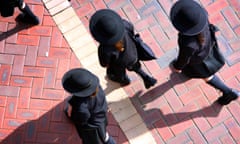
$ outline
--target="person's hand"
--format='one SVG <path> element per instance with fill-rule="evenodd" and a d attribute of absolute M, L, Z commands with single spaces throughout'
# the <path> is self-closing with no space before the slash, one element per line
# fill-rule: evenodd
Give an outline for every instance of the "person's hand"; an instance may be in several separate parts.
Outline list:
<path fill-rule="evenodd" d="M 123 52 L 124 50 L 124 45 L 123 40 L 118 41 L 115 45 L 115 47 L 119 52 Z"/>
<path fill-rule="evenodd" d="M 173 72 L 180 73 L 182 72 L 182 70 L 176 69 L 174 66 L 174 62 L 175 64 L 176 60 L 173 60 L 170 64 L 170 68 Z"/>
<path fill-rule="evenodd" d="M 182 71 L 183 70 L 176 69 L 173 67 L 172 66 L 172 71 L 177 73 L 181 73 Z"/>
<path fill-rule="evenodd" d="M 68 106 L 67 113 L 70 118 L 71 116 L 72 110 L 72 106 L 69 104 Z"/>

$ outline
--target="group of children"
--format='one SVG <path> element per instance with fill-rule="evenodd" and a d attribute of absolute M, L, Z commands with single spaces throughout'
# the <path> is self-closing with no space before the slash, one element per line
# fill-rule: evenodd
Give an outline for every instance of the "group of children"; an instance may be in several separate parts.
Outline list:
<path fill-rule="evenodd" d="M 202 78 L 206 83 L 222 92 L 222 96 L 218 98 L 217 102 L 221 105 L 226 105 L 240 96 L 240 92 L 225 85 L 221 79 L 216 74 L 225 63 L 224 57 L 222 55 L 217 44 L 215 33 L 218 29 L 217 27 L 209 23 L 207 11 L 196 2 L 192 0 L 179 0 L 172 6 L 170 14 L 170 19 L 174 27 L 179 31 L 178 38 L 179 53 L 177 58 L 172 62 L 173 72 L 181 73 L 190 78 Z M 121 18 L 115 11 L 108 9 L 102 9 L 95 12 L 91 17 L 89 27 L 91 34 L 95 40 L 99 42 L 98 53 L 99 62 L 101 66 L 106 68 L 106 74 L 109 79 L 118 83 L 122 86 L 130 84 L 130 80 L 126 73 L 126 70 L 133 71 L 141 77 L 144 83 L 145 88 L 149 88 L 155 85 L 157 81 L 156 79 L 142 70 L 140 60 L 137 51 L 138 48 L 131 37 L 134 33 L 134 27 L 132 23 Z M 86 81 L 86 76 L 73 76 L 84 71 L 89 74 L 90 72 L 85 69 L 73 69 L 66 73 L 70 79 L 63 78 L 63 83 L 65 90 L 72 94 L 69 107 L 73 111 L 68 111 L 68 115 L 69 117 L 74 115 L 74 109 L 78 111 L 79 119 L 75 119 L 75 124 L 84 119 L 85 120 L 81 125 L 76 125 L 77 129 L 81 129 L 79 133 L 84 143 L 97 143 L 115 144 L 115 142 L 111 136 L 107 138 L 106 125 L 107 118 L 104 114 L 107 110 L 104 93 L 99 85 L 99 83 L 93 88 L 91 93 L 84 95 L 79 95 L 76 93 L 91 89 L 91 85 L 96 82 L 95 78 L 90 78 Z M 87 137 L 93 137 L 94 142 L 87 140 Z M 77 107 L 72 101 L 79 101 Z M 66 88 L 66 86 L 74 88 L 74 91 Z M 100 125 L 99 121 L 100 119 L 104 119 Z M 87 109 L 87 112 L 83 112 L 82 109 Z M 88 116 L 87 120 L 83 118 L 87 115 Z M 69 73 L 75 73 L 70 77 Z M 90 102 L 88 101 L 94 101 L 94 104 Z M 97 101 L 101 99 L 103 101 Z M 100 108 L 96 106 L 102 106 Z"/>
<path fill-rule="evenodd" d="M 215 35 L 219 28 L 209 23 L 207 11 L 195 1 L 191 0 L 178 0 L 172 7 L 170 13 L 170 19 L 173 25 L 178 31 L 178 42 L 179 50 L 178 57 L 172 62 L 173 72 L 182 73 L 190 78 L 201 78 L 208 84 L 221 91 L 223 95 L 216 101 L 221 105 L 226 105 L 240 96 L 240 92 L 225 85 L 223 82 L 216 74 L 225 63 L 224 59 L 218 47 Z M 99 62 L 102 67 L 106 67 L 106 75 L 111 80 L 119 83 L 123 86 L 130 84 L 131 81 L 127 75 L 125 70 L 134 71 L 142 78 L 145 88 L 147 89 L 155 85 L 158 81 L 153 77 L 142 70 L 137 51 L 138 48 L 131 37 L 134 32 L 134 27 L 132 23 L 123 19 L 114 11 L 110 9 L 101 9 L 94 13 L 90 20 L 89 28 L 94 39 L 99 42 L 98 53 Z M 98 77 L 86 69 L 81 68 L 78 68 L 67 71 L 62 79 L 62 84 L 65 90 L 73 95 L 68 102 L 69 104 L 66 110 L 66 114 L 73 122 L 84 144 L 115 144 L 114 139 L 106 132 L 107 120 L 107 104 L 104 92 L 100 86 Z M 20 0 L 2 0 L 0 8 L 0 12 L 3 17 L 12 16 L 16 6 L 23 12 L 18 17 L 21 21 L 35 25 L 39 24 L 38 18 L 32 13 L 27 4 Z"/>

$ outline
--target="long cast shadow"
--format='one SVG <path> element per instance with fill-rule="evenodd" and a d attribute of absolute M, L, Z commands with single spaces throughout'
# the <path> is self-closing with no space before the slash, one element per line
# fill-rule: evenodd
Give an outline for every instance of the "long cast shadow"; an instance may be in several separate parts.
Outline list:
<path fill-rule="evenodd" d="M 176 85 L 183 83 L 189 80 L 190 79 L 186 77 L 182 74 L 177 74 L 179 73 L 172 72 L 170 75 L 169 79 L 166 82 L 162 83 L 154 88 L 148 91 L 141 95 L 139 95 L 139 97 L 141 100 L 143 104 L 145 104 L 155 100 L 156 99 L 161 96 L 170 89 L 172 88 Z"/>
<path fill-rule="evenodd" d="M 183 122 L 189 120 L 194 120 L 195 118 L 204 117 L 206 118 L 211 117 L 217 117 L 219 114 L 222 108 L 223 107 L 215 102 L 212 104 L 208 106 L 200 108 L 193 103 L 194 104 L 189 104 L 189 105 L 194 107 L 193 111 L 191 111 L 185 108 L 185 110 L 180 110 L 174 113 L 172 113 L 164 114 L 164 113 L 161 109 L 155 108 L 147 110 L 144 109 L 144 105 L 149 102 L 153 101 L 170 89 L 174 86 L 185 82 L 190 79 L 184 76 L 184 75 L 173 72 L 170 75 L 169 80 L 142 94 L 142 91 L 138 91 L 129 97 L 130 100 L 135 107 L 137 111 L 147 126 L 149 130 L 156 128 L 168 127 L 171 126 L 182 123 Z M 117 83 L 113 82 L 109 80 L 105 77 L 106 83 L 107 81 L 106 86 L 104 90 L 107 96 L 108 95 L 112 95 L 113 91 L 117 90 L 122 87 Z M 125 99 L 121 99 L 120 101 L 109 101 L 109 104 L 113 106 L 117 105 L 124 104 L 128 101 L 126 97 Z M 135 139 L 134 138 L 138 136 L 139 135 L 131 135 L 130 139 L 131 138 Z M 154 126 L 155 122 L 158 122 L 156 126 Z M 143 130 L 141 133 L 145 133 Z M 116 97 L 118 97 L 117 94 Z"/>
<path fill-rule="evenodd" d="M 5 123 L 4 124 L 6 128 L 5 128 L 7 132 L 5 134 L 3 129 L 0 129 L 0 137 L 1 144 L 16 144 L 35 143 L 39 143 L 62 144 L 77 144 L 81 143 L 81 142 L 80 138 L 79 138 L 74 126 L 71 123 L 66 117 L 63 111 L 65 104 L 66 106 L 66 101 L 63 101 L 58 104 L 54 107 L 51 110 L 47 111 L 38 118 L 34 120 L 30 120 L 33 119 L 34 115 L 31 110 L 27 110 L 19 114 L 29 120 L 25 121 L 26 120 L 18 118 L 16 119 L 5 119 Z M 5 135 L 10 132 L 8 131 L 12 132 L 8 135 Z"/>
<path fill-rule="evenodd" d="M 69 97 L 60 102 L 55 106 L 49 110 L 38 110 L 40 109 L 44 109 L 45 106 L 41 106 L 44 108 L 37 108 L 36 110 L 30 109 L 26 109 L 26 111 L 22 112 L 18 115 L 16 119 L 12 118 L 5 118 L 3 128 L 0 129 L 0 144 L 23 144 L 32 143 L 36 144 L 40 143 L 49 144 L 83 144 L 74 126 L 69 119 L 65 116 L 64 110 L 67 104 Z M 117 137 L 119 136 L 115 134 L 119 134 L 118 129 L 113 129 L 118 131 L 117 132 L 110 129 L 109 134 L 114 137 L 115 140 L 120 143 L 126 143 L 127 139 L 122 137 Z M 109 126 L 114 125 L 113 128 L 116 123 L 111 113 L 108 113 Z M 38 111 L 40 114 L 40 116 L 37 116 Z M 39 117 L 35 119 L 34 117 Z"/>
<path fill-rule="evenodd" d="M 200 118 L 202 117 L 207 118 L 212 117 L 216 117 L 218 116 L 220 112 L 223 107 L 224 106 L 219 105 L 216 101 L 214 103 L 206 107 L 204 107 L 200 109 L 194 111 L 184 112 L 178 112 L 174 113 L 164 114 L 161 109 L 156 109 L 158 108 L 151 109 L 144 111 L 144 112 L 148 114 L 150 113 L 154 113 L 154 114 L 158 113 L 160 116 L 159 123 L 155 126 L 159 128 L 165 127 L 172 126 L 177 124 L 191 119 L 193 120 L 196 118 Z"/>
<path fill-rule="evenodd" d="M 142 118 L 148 129 L 151 130 L 157 128 L 169 127 L 174 125 L 183 123 L 184 122 L 189 120 L 193 120 L 197 118 L 211 118 L 218 117 L 219 114 L 223 107 L 224 106 L 219 105 L 216 101 L 210 105 L 205 107 L 199 108 L 198 107 L 195 103 L 190 104 L 189 103 L 190 107 L 194 107 L 192 111 L 187 109 L 186 108 L 178 111 L 179 112 L 164 114 L 167 112 L 163 112 L 161 109 L 157 108 L 153 108 L 148 110 L 144 110 L 144 106 L 139 100 L 139 96 L 141 95 L 142 91 L 137 91 L 134 95 L 129 98 L 132 104 L 133 104 L 141 118 Z M 124 99 L 121 99 L 121 101 L 112 101 L 108 103 L 111 105 L 118 105 L 123 103 L 128 100 Z M 139 135 L 131 135 L 130 139 L 131 138 L 133 139 Z M 147 131 L 141 131 L 141 134 L 143 134 Z"/>
<path fill-rule="evenodd" d="M 1 41 L 8 38 L 9 37 L 15 34 L 15 33 L 19 33 L 18 32 L 23 30 L 26 29 L 27 29 L 34 26 L 34 25 L 22 23 L 21 22 L 17 22 L 16 26 L 13 28 L 5 32 L 1 32 L 0 35 L 0 41 Z"/>

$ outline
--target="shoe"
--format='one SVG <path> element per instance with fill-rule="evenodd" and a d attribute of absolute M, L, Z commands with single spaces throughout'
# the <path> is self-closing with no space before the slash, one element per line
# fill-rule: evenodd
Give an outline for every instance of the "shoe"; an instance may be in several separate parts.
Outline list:
<path fill-rule="evenodd" d="M 145 78 L 144 79 L 144 84 L 146 89 L 149 89 L 150 87 L 155 85 L 157 81 L 155 78 L 148 76 Z"/>
<path fill-rule="evenodd" d="M 129 84 L 130 84 L 130 80 L 128 76 L 127 75 L 123 76 L 125 77 L 119 78 L 111 74 L 107 74 L 108 78 L 113 81 L 116 82 L 120 83 L 121 86 L 125 86 Z"/>
<path fill-rule="evenodd" d="M 21 14 L 18 15 L 16 19 L 16 20 L 27 24 L 38 25 L 40 23 L 38 17 L 34 16 L 33 17 L 29 16 L 26 14 L 21 13 Z"/>
<path fill-rule="evenodd" d="M 231 90 L 229 93 L 225 94 L 219 98 L 218 98 L 217 102 L 221 105 L 226 105 L 230 103 L 231 101 L 236 100 L 239 96 L 240 98 L 240 92 L 238 90 L 232 89 Z"/>

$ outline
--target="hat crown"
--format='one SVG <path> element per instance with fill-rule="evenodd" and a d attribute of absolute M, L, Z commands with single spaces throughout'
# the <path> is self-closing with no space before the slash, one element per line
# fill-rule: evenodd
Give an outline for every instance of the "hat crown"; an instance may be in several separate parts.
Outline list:
<path fill-rule="evenodd" d="M 96 40 L 102 44 L 112 45 L 114 44 L 123 38 L 125 30 L 125 29 L 122 18 L 114 11 L 110 9 L 103 9 L 96 11 L 93 15 L 90 20 L 90 24 L 89 25 L 91 34 L 95 40 Z"/>
<path fill-rule="evenodd" d="M 89 71 L 85 69 L 81 68 L 77 68 L 70 70 L 64 74 L 63 78 L 62 79 L 62 84 L 64 89 L 68 92 L 76 96 L 81 97 L 87 97 L 94 93 L 99 84 L 99 81 L 97 77 Z"/>
<path fill-rule="evenodd" d="M 114 36 L 117 32 L 116 30 L 116 26 L 115 23 L 116 23 L 113 18 L 106 16 L 104 16 L 100 19 L 99 19 L 95 26 L 95 27 L 99 32 L 102 36 L 110 37 Z"/>
<path fill-rule="evenodd" d="M 190 28 L 188 27 L 192 27 L 198 24 L 199 22 L 199 14 L 200 16 L 199 12 L 192 10 L 191 7 L 184 7 L 184 8 L 180 10 L 178 14 L 176 15 L 176 19 L 178 19 L 181 25 L 182 23 L 183 27 Z"/>
<path fill-rule="evenodd" d="M 72 87 L 73 92 L 81 91 L 86 89 L 91 86 L 91 79 L 84 74 L 84 72 L 80 71 L 77 73 L 75 73 L 65 82 L 69 84 L 67 85 L 71 85 Z"/>
<path fill-rule="evenodd" d="M 195 35 L 201 32 L 207 24 L 208 22 L 207 14 L 206 10 L 202 7 L 198 3 L 193 0 L 179 0 L 173 5 L 171 9 L 170 14 L 171 21 L 175 28 L 181 32 L 183 34 L 191 36 Z"/>
<path fill-rule="evenodd" d="M 80 74 L 81 75 L 75 74 L 72 79 L 73 81 L 79 89 L 80 90 L 82 90 L 88 88 L 91 84 L 91 80 L 87 77 Z"/>

